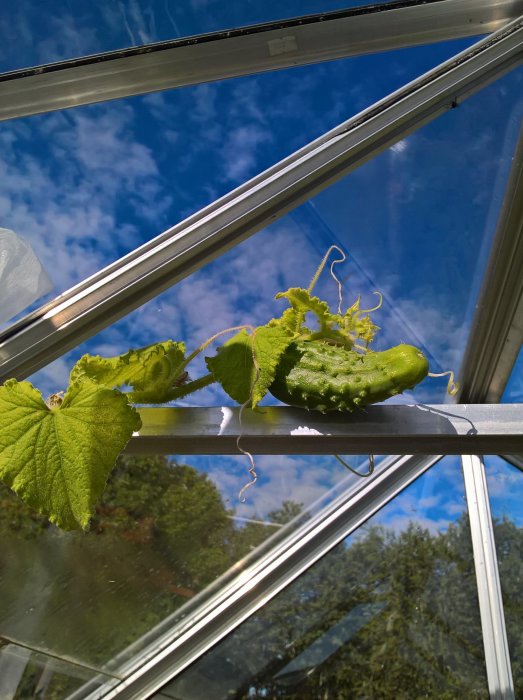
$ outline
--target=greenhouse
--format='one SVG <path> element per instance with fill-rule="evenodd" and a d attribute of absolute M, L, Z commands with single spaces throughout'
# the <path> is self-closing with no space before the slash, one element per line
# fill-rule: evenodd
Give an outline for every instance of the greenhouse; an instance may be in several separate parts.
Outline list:
<path fill-rule="evenodd" d="M 19 1 L 0 8 L 0 517 L 0 700 L 320 700 L 523 699 L 523 0 L 286 0 L 282 2 L 199 0 Z"/>

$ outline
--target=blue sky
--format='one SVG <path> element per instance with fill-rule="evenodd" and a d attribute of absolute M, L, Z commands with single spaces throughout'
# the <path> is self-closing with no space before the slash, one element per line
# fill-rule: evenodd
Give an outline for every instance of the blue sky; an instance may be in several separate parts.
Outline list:
<path fill-rule="evenodd" d="M 521 67 L 402 141 L 256 235 L 32 377 L 44 395 L 65 387 L 72 363 L 85 352 L 111 355 L 167 338 L 185 341 L 191 350 L 219 329 L 243 323 L 263 323 L 283 309 L 273 294 L 290 286 L 306 286 L 326 248 L 337 242 L 349 253 L 349 261 L 339 272 L 346 286 L 345 301 L 350 304 L 358 294 L 372 307 L 374 290 L 383 291 L 385 303 L 374 319 L 382 328 L 377 348 L 404 342 L 421 345 L 430 358 L 432 370 L 458 369 L 501 200 L 523 109 Z M 331 128 L 474 42 L 467 39 L 224 81 L 0 123 L 0 226 L 16 231 L 33 245 L 59 293 L 166 229 Z M 0 35 L 4 39 L 0 68 L 5 71 L 107 50 L 313 12 L 337 9 L 358 3 L 313 1 L 224 3 L 218 0 L 138 2 L 31 2 L 23 0 L 0 10 Z M 309 504 L 347 475 L 332 457 L 310 458 L 283 456 L 257 459 L 262 477 L 238 512 L 246 516 L 266 514 L 286 498 Z M 244 458 L 187 458 L 210 473 L 231 505 L 245 479 Z M 414 392 L 398 398 L 402 401 L 444 401 L 445 380 L 427 380 Z M 192 405 L 217 405 L 228 400 L 213 386 L 186 401 Z M 455 516 L 439 498 L 427 517 L 438 523 Z M 522 363 L 511 381 L 511 400 L 522 400 Z M 337 289 L 326 275 L 317 290 L 334 303 Z M 458 487 L 459 469 L 447 475 Z M 190 373 L 197 377 L 203 369 L 201 362 Z"/>

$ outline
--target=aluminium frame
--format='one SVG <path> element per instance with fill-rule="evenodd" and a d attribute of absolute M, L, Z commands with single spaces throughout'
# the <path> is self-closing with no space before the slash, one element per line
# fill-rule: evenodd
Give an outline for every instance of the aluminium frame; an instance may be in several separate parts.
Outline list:
<path fill-rule="evenodd" d="M 0 334 L 0 382 L 8 378 L 24 378 L 168 288 L 217 256 L 273 221 L 407 135 L 508 71 L 523 60 L 523 17 L 521 17 L 325 134 L 274 166 L 83 282 Z"/>
<path fill-rule="evenodd" d="M 240 414 L 240 407 L 167 408 L 141 408 L 142 428 L 133 435 L 124 451 L 133 454 L 186 454 L 210 455 L 238 454 L 238 439 L 242 448 L 257 454 L 389 454 L 432 454 L 438 449 L 440 454 L 497 454 L 504 451 L 523 454 L 523 404 L 396 405 L 368 405 L 364 411 L 352 413 L 349 420 L 347 414 L 334 411 L 324 415 L 290 407 L 260 407 L 255 411 L 245 410 Z"/>
<path fill-rule="evenodd" d="M 463 384 L 457 398 L 460 402 L 487 403 L 496 403 L 500 401 L 523 342 L 523 126 L 522 122 L 489 259 L 488 266 L 484 276 L 459 375 Z"/>
<path fill-rule="evenodd" d="M 311 15 L 119 50 L 11 72 L 0 76 L 0 121 L 114 99 L 294 66 L 493 32 L 523 13 L 523 0 L 496 0 L 396 0 L 392 2 Z"/>
<path fill-rule="evenodd" d="M 494 700 L 514 700 L 514 685 L 512 675 L 499 573 L 485 469 L 483 459 L 476 455 L 462 455 L 462 464 L 469 517 L 481 620 L 490 697 Z"/>
<path fill-rule="evenodd" d="M 186 221 L 71 290 L 6 331 L 0 340 L 0 359 L 8 376 L 25 376 L 158 293 L 207 261 L 337 179 L 503 73 L 521 61 L 521 39 L 523 24 L 520 18 L 476 45 L 353 118 Z M 369 517 L 386 497 L 375 480 L 362 483 L 360 510 L 356 499 L 345 513 L 344 528 L 356 527 Z M 105 698 L 144 697 L 140 688 L 158 688 L 158 666 L 143 667 Z M 195 628 L 187 647 L 171 648 L 170 661 L 178 659 L 177 671 L 202 653 L 202 647 L 211 642 L 207 633 L 221 611 L 215 611 L 216 616 L 208 618 L 208 626 Z M 307 549 L 298 548 L 274 564 L 271 574 L 281 575 L 276 592 L 289 583 L 287 556 L 296 557 L 292 576 L 297 576 L 307 562 Z M 256 580 L 262 588 L 258 593 L 264 599 L 244 608 L 240 616 L 262 604 L 273 589 L 260 585 L 269 578 L 243 580 L 243 593 L 233 600 L 246 602 Z M 413 458 L 408 471 L 413 479 L 431 465 L 422 458 Z M 318 528 L 330 537 L 341 536 L 327 517 Z M 398 474 L 385 490 L 395 490 L 406 476 Z M 213 631 L 215 641 L 228 632 L 218 626 Z M 168 658 L 164 649 L 156 660 L 161 667 Z M 503 611 L 499 602 L 494 607 L 503 620 Z M 240 214 L 239 224 L 230 217 L 231 213 Z M 141 273 L 148 279 L 142 285 Z M 195 244 L 196 250 L 190 251 L 191 244 Z"/>

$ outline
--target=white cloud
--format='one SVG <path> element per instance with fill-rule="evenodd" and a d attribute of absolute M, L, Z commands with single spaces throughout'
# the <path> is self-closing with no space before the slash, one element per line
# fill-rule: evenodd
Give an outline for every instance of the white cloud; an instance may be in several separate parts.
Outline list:
<path fill-rule="evenodd" d="M 135 137 L 134 112 L 130 105 L 114 103 L 108 106 L 96 106 L 67 113 L 59 113 L 28 120 L 20 126 L 16 123 L 2 125 L 0 147 L 0 210 L 3 214 L 1 224 L 21 234 L 31 243 L 54 281 L 56 291 L 61 291 L 99 270 L 124 251 L 131 250 L 143 239 L 135 227 L 136 214 L 144 221 L 161 216 L 172 201 L 162 189 L 161 180 L 152 151 Z M 117 210 L 120 199 L 125 198 L 134 215 L 130 224 Z"/>
<path fill-rule="evenodd" d="M 244 503 L 238 500 L 238 495 L 241 489 L 250 479 L 248 472 L 249 464 L 245 456 L 232 456 L 225 457 L 192 458 L 180 456 L 179 461 L 188 461 L 206 472 L 220 491 L 228 508 L 232 506 L 240 517 L 265 517 L 268 513 L 281 507 L 284 501 L 288 500 L 308 506 L 326 495 L 331 487 L 346 479 L 347 471 L 331 456 L 254 456 L 258 481 L 246 490 Z"/>
<path fill-rule="evenodd" d="M 409 145 L 408 141 L 403 139 L 392 145 L 390 149 L 395 155 L 404 153 L 407 149 Z"/>
<path fill-rule="evenodd" d="M 257 151 L 261 146 L 270 142 L 272 138 L 271 133 L 268 129 L 254 124 L 234 128 L 228 132 L 225 144 L 222 149 L 224 176 L 229 180 L 240 182 L 255 174 L 257 162 Z"/>

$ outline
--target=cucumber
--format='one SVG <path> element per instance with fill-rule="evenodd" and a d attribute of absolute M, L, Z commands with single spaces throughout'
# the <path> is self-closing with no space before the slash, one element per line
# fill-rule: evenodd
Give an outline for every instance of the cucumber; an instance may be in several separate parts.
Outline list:
<path fill-rule="evenodd" d="M 289 405 L 325 412 L 334 410 L 349 411 L 377 402 L 382 401 L 413 387 L 427 376 L 429 369 L 428 360 L 418 348 L 402 344 L 384 351 L 361 354 L 341 346 L 331 345 L 322 341 L 293 341 L 284 353 L 277 367 L 275 378 L 269 390 L 274 397 Z"/>

